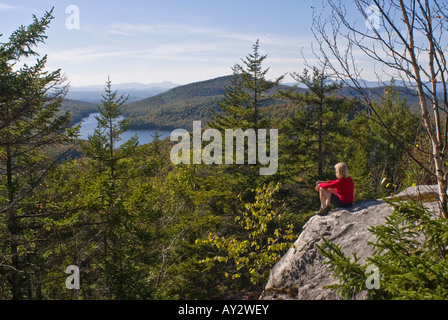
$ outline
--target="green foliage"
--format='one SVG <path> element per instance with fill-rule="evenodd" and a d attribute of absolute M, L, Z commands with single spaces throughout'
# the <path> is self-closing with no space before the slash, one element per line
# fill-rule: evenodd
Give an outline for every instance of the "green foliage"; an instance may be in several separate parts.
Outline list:
<path fill-rule="evenodd" d="M 278 86 L 284 77 L 282 76 L 272 81 L 271 81 L 266 78 L 269 68 L 263 69 L 263 63 L 267 56 L 267 55 L 259 55 L 259 39 L 253 46 L 253 52 L 243 59 L 242 58 L 243 65 L 238 65 L 235 67 L 239 69 L 241 80 L 241 84 L 248 96 L 247 102 L 243 105 L 253 111 L 252 112 L 252 129 L 265 128 L 269 124 L 266 117 L 261 119 L 262 116 L 260 108 L 263 104 L 263 102 L 267 101 L 271 98 L 266 94 L 273 88 Z"/>
<path fill-rule="evenodd" d="M 377 237 L 375 241 L 369 244 L 373 246 L 373 255 L 367 259 L 364 265 L 359 264 L 358 259 L 354 253 L 353 261 L 342 253 L 340 246 L 325 239 L 319 247 L 321 254 L 326 257 L 335 277 L 339 279 L 340 283 L 328 287 L 335 290 L 344 298 L 349 299 L 366 289 L 367 278 L 369 274 L 365 272 L 369 266 L 374 265 L 379 269 L 379 288 L 368 290 L 368 299 L 393 299 L 420 300 L 427 299 L 446 300 L 448 296 L 448 253 L 447 249 L 448 241 L 448 221 L 437 217 L 420 203 L 411 201 L 402 203 L 389 202 L 394 208 L 393 214 L 387 218 L 385 224 L 373 227 L 369 230 Z"/>
<path fill-rule="evenodd" d="M 282 181 L 288 181 L 291 185 L 290 189 L 296 196 L 290 200 L 295 208 L 306 209 L 316 208 L 318 199 L 314 190 L 316 181 L 334 179 L 334 164 L 340 161 L 349 161 L 344 148 L 346 144 L 345 136 L 347 132 L 347 119 L 353 108 L 354 102 L 346 98 L 336 96 L 337 91 L 341 86 L 323 71 L 314 68 L 311 72 L 305 68 L 302 74 L 293 73 L 293 75 L 298 84 L 304 84 L 307 88 L 306 92 L 294 86 L 288 90 L 280 90 L 277 95 L 296 107 L 294 115 L 284 120 L 281 124 L 280 146 L 279 173 Z"/>
<path fill-rule="evenodd" d="M 218 111 L 213 112 L 213 116 L 209 122 L 209 127 L 220 130 L 221 134 L 225 135 L 225 129 L 240 129 L 244 131 L 250 129 L 257 130 L 261 128 L 265 129 L 271 127 L 271 120 L 263 114 L 264 107 L 272 98 L 273 89 L 278 87 L 283 77 L 279 77 L 273 81 L 267 79 L 268 68 L 262 67 L 268 55 L 259 55 L 259 41 L 252 46 L 252 52 L 242 60 L 242 65 L 237 64 L 232 69 L 234 74 L 229 79 L 229 85 L 225 87 L 223 98 L 217 101 Z M 241 208 L 241 203 L 235 201 L 238 197 L 245 202 L 253 201 L 255 188 L 263 183 L 269 183 L 272 177 L 260 177 L 259 172 L 260 164 L 229 165 L 227 164 L 204 169 L 205 174 L 201 182 L 205 190 L 205 194 L 209 196 L 209 202 L 214 210 L 215 204 L 220 208 L 212 212 L 223 217 L 222 225 L 227 228 L 233 224 L 233 217 Z M 245 158 L 247 160 L 248 148 L 244 147 Z M 226 216 L 230 212 L 230 217 Z"/>
<path fill-rule="evenodd" d="M 295 237 L 292 224 L 287 225 L 286 229 L 282 229 L 282 214 L 279 205 L 274 199 L 274 195 L 279 189 L 279 185 L 270 184 L 269 186 L 260 187 L 256 189 L 255 203 L 245 203 L 245 211 L 234 219 L 245 231 L 241 236 L 219 237 L 210 233 L 208 239 L 202 241 L 202 244 L 209 244 L 218 250 L 219 255 L 205 259 L 201 262 L 207 264 L 220 263 L 228 263 L 232 265 L 231 271 L 225 275 L 235 279 L 249 275 L 251 281 L 254 285 L 266 282 L 271 268 L 291 244 Z"/>
<path fill-rule="evenodd" d="M 30 66 L 26 64 L 18 68 L 17 64 L 24 58 L 38 56 L 34 48 L 46 40 L 45 32 L 53 18 L 52 11 L 45 13 L 41 19 L 34 16 L 33 21 L 28 27 L 22 26 L 12 33 L 8 41 L 0 44 L 0 130 L 0 202 L 1 210 L 0 223 L 2 231 L 1 272 L 7 280 L 9 291 L 5 294 L 15 299 L 32 298 L 40 295 L 31 289 L 33 283 L 40 285 L 40 279 L 49 272 L 42 260 L 47 262 L 45 248 L 48 245 L 40 218 L 46 216 L 45 207 L 52 207 L 52 203 L 45 204 L 35 197 L 42 187 L 44 178 L 57 162 L 67 144 L 71 142 L 76 135 L 79 128 L 66 129 L 70 116 L 69 112 L 61 113 L 59 108 L 66 89 L 60 69 L 49 73 L 45 68 L 47 56 L 37 59 L 34 65 Z M 52 158 L 49 149 L 53 151 L 60 147 L 61 152 Z"/>
<path fill-rule="evenodd" d="M 235 129 L 240 128 L 244 130 L 252 127 L 251 125 L 254 120 L 254 112 L 247 105 L 251 97 L 244 86 L 241 75 L 240 67 L 237 65 L 232 68 L 234 74 L 229 79 L 229 85 L 225 86 L 223 98 L 217 101 L 218 110 L 211 110 L 213 115 L 209 121 L 210 127 L 220 130 L 222 133 L 226 129 Z"/>
<path fill-rule="evenodd" d="M 73 126 L 82 121 L 83 118 L 88 117 L 92 113 L 97 112 L 98 108 L 97 104 L 69 99 L 63 98 L 60 108 L 60 112 L 64 113 L 68 111 L 70 112 L 70 125 Z"/>
<path fill-rule="evenodd" d="M 302 74 L 294 74 L 294 78 L 301 84 L 305 85 L 309 89 L 304 93 L 297 91 L 293 88 L 287 91 L 279 91 L 280 96 L 289 100 L 298 107 L 295 115 L 284 124 L 284 148 L 288 149 L 292 158 L 284 158 L 284 163 L 294 163 L 288 167 L 297 172 L 305 172 L 312 175 L 315 181 L 325 179 L 331 172 L 327 170 L 341 159 L 341 136 L 345 133 L 346 121 L 352 103 L 346 98 L 340 98 L 335 96 L 336 90 L 342 86 L 323 72 L 313 67 L 312 76 L 306 68 Z M 294 164 L 300 165 L 299 169 L 294 168 Z"/>
<path fill-rule="evenodd" d="M 375 108 L 375 114 L 370 110 L 360 111 L 349 124 L 349 129 L 351 133 L 348 137 L 351 141 L 346 151 L 349 156 L 347 161 L 353 179 L 357 187 L 355 193 L 356 199 L 379 198 L 394 193 L 413 184 L 408 182 L 406 186 L 407 169 L 414 162 L 409 157 L 406 150 L 415 150 L 416 140 L 421 134 L 419 130 L 419 118 L 410 111 L 406 101 L 394 87 L 393 80 L 391 85 L 385 89 L 384 96 L 380 102 L 374 104 Z M 420 181 L 421 179 L 412 181 Z M 427 160 L 422 162 L 427 163 Z"/>
<path fill-rule="evenodd" d="M 132 123 L 132 118 L 128 118 L 122 117 L 126 110 L 126 102 L 128 97 L 122 95 L 118 97 L 118 91 L 112 91 L 112 87 L 110 79 L 108 79 L 102 101 L 102 106 L 98 107 L 99 114 L 96 118 L 98 124 L 93 136 L 89 137 L 90 143 L 85 146 L 84 151 L 88 156 L 95 158 L 99 161 L 107 165 L 111 171 L 111 174 L 114 175 L 114 171 L 118 158 L 123 156 L 123 152 L 132 152 L 132 150 L 137 144 L 137 137 L 135 136 L 124 144 L 119 151 L 115 151 L 117 144 L 121 139 L 121 135 L 129 129 Z"/>
<path fill-rule="evenodd" d="M 341 249 L 337 244 L 329 242 L 327 239 L 323 238 L 323 242 L 322 245 L 317 245 L 322 255 L 330 260 L 324 262 L 330 265 L 330 270 L 332 271 L 335 278 L 339 279 L 340 283 L 338 284 L 330 285 L 324 288 L 334 290 L 344 299 L 351 299 L 356 297 L 356 295 L 366 288 L 366 281 L 367 277 L 366 272 L 366 267 L 362 266 L 358 263 L 359 259 L 356 254 L 356 252 L 352 254 L 353 256 L 353 260 L 345 256 Z"/>

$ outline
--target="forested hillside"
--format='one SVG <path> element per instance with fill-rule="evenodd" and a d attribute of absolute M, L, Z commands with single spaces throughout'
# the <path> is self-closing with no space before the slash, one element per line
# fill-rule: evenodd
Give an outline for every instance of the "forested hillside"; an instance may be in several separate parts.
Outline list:
<path fill-rule="evenodd" d="M 127 110 L 129 114 L 134 114 L 134 120 L 133 128 L 155 129 L 166 130 L 173 130 L 177 128 L 183 128 L 191 130 L 193 121 L 200 120 L 205 124 L 212 117 L 212 111 L 217 111 L 217 100 L 223 97 L 226 86 L 230 85 L 229 76 L 224 76 L 213 79 L 176 87 L 156 96 L 136 102 L 130 103 Z M 264 103 L 263 107 L 277 103 L 273 100 L 269 100 Z M 279 86 L 276 90 L 282 88 L 287 88 L 284 86 Z"/>
<path fill-rule="evenodd" d="M 91 113 L 98 112 L 98 104 L 63 98 L 60 108 L 61 112 L 70 112 L 70 125 L 74 125 L 82 120 L 82 118 L 87 117 Z"/>
<path fill-rule="evenodd" d="M 128 101 L 126 116 L 133 115 L 132 129 L 148 129 L 173 130 L 177 128 L 183 128 L 191 130 L 193 121 L 200 120 L 205 124 L 211 119 L 213 112 L 219 110 L 217 102 L 223 97 L 226 87 L 230 84 L 229 80 L 231 76 L 225 76 L 190 84 L 179 86 L 149 98 L 132 102 Z M 288 103 L 276 95 L 260 105 L 271 118 L 280 121 L 292 116 L 295 112 L 296 107 Z M 98 103 L 93 103 L 65 98 L 61 106 L 61 111 L 70 111 L 73 125 L 89 114 L 97 111 Z M 412 112 L 418 112 L 418 97 L 409 89 L 402 87 L 396 87 L 396 92 L 405 98 Z M 360 93 L 347 87 L 341 87 L 334 94 L 350 98 L 360 98 Z M 384 94 L 385 87 L 373 87 L 368 89 L 373 99 L 380 100 Z M 291 86 L 280 85 L 270 90 L 269 94 L 273 95 L 277 90 L 287 90 Z M 299 86 L 295 91 L 303 93 L 308 89 Z M 98 93 L 97 101 L 101 100 L 102 93 Z M 119 92 L 128 95 L 127 89 Z"/>

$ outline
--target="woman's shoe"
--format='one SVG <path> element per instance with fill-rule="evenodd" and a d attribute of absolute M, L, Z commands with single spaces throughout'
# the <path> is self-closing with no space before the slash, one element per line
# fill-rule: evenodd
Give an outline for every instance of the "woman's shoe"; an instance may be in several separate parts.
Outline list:
<path fill-rule="evenodd" d="M 327 208 L 320 208 L 316 213 L 316 215 L 323 216 L 327 215 L 330 211 L 331 210 L 330 206 L 325 207 Z"/>

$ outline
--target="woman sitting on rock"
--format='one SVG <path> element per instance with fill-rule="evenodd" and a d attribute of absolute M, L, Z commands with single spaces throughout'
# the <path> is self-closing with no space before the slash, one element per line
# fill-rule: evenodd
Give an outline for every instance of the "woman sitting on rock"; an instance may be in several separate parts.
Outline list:
<path fill-rule="evenodd" d="M 316 189 L 319 193 L 321 204 L 321 208 L 315 213 L 318 215 L 327 215 L 331 209 L 331 204 L 339 208 L 348 208 L 352 206 L 354 199 L 353 195 L 354 191 L 354 183 L 349 174 L 348 167 L 343 161 L 335 165 L 335 168 L 337 180 L 323 181 L 318 181 L 316 184 Z"/>

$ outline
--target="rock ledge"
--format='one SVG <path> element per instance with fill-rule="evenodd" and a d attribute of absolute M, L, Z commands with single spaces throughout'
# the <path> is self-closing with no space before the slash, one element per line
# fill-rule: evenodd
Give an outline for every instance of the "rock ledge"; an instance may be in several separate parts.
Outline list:
<path fill-rule="evenodd" d="M 293 299 L 306 300 L 334 300 L 339 299 L 335 292 L 322 288 L 328 285 L 337 283 L 327 265 L 323 263 L 325 258 L 321 256 L 316 245 L 322 243 L 322 236 L 340 245 L 345 255 L 350 256 L 355 251 L 360 259 L 360 263 L 364 263 L 366 258 L 371 255 L 372 249 L 367 243 L 375 240 L 375 236 L 368 231 L 372 226 L 384 224 L 386 218 L 393 212 L 393 208 L 383 200 L 367 200 L 356 203 L 351 209 L 341 209 L 333 210 L 326 216 L 313 216 L 305 225 L 302 232 L 290 250 L 285 254 L 273 268 L 263 294 L 259 299 L 268 300 L 289 300 Z M 437 186 L 417 186 L 405 190 L 393 197 L 399 200 L 419 199 L 432 209 L 437 210 Z M 365 299 L 365 293 L 361 293 L 357 299 Z"/>

